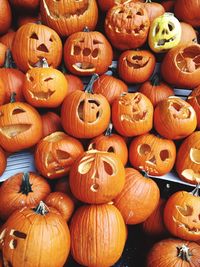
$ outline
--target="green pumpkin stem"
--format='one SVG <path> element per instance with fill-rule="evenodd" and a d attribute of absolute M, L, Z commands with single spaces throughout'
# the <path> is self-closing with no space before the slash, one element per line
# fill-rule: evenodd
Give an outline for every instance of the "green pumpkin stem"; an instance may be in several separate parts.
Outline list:
<path fill-rule="evenodd" d="M 112 134 L 113 124 L 110 122 L 107 129 L 105 133 L 105 136 L 110 136 Z"/>
<path fill-rule="evenodd" d="M 159 73 L 155 73 L 150 80 L 151 85 L 154 86 L 158 86 L 160 83 L 160 78 L 158 74 Z"/>
<path fill-rule="evenodd" d="M 195 196 L 199 197 L 200 196 L 199 191 L 199 184 L 197 184 L 195 188 L 191 193 L 194 197 Z"/>
<path fill-rule="evenodd" d="M 42 201 L 40 201 L 39 205 L 35 208 L 33 209 L 37 214 L 44 215 L 50 212 L 49 211 L 49 210 L 46 204 Z"/>
<path fill-rule="evenodd" d="M 12 50 L 8 49 L 6 51 L 6 56 L 4 64 L 4 66 L 2 67 L 7 68 L 15 68 L 14 63 L 13 65 L 13 60 L 11 51 Z"/>
<path fill-rule="evenodd" d="M 89 93 L 93 93 L 93 85 L 95 81 L 99 78 L 99 75 L 95 73 L 94 73 L 91 78 L 88 84 L 85 89 L 85 92 Z"/>
<path fill-rule="evenodd" d="M 16 95 L 16 92 L 12 92 L 10 99 L 10 103 L 15 103 L 16 101 L 16 97 L 15 99 Z"/>
<path fill-rule="evenodd" d="M 185 261 L 190 262 L 190 258 L 192 255 L 191 251 L 189 249 L 186 245 L 183 244 L 181 247 L 177 247 L 178 252 L 177 257 L 181 258 L 184 262 Z"/>
<path fill-rule="evenodd" d="M 33 192 L 32 188 L 32 184 L 30 184 L 30 176 L 28 172 L 24 172 L 26 173 L 23 173 L 22 181 L 19 192 L 17 193 L 21 193 L 27 195 L 31 192 Z"/>

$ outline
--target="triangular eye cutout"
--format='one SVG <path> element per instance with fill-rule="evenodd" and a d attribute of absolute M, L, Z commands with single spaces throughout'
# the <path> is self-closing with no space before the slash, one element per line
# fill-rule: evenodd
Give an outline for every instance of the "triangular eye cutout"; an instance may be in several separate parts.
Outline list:
<path fill-rule="evenodd" d="M 39 40 L 38 36 L 35 32 L 31 34 L 33 35 L 30 36 L 31 39 L 34 39 Z"/>
<path fill-rule="evenodd" d="M 16 108 L 12 111 L 12 115 L 20 114 L 21 113 L 25 113 L 26 111 L 20 108 Z"/>
<path fill-rule="evenodd" d="M 191 216 L 193 213 L 193 208 L 191 206 L 187 205 L 184 206 L 186 207 L 176 206 L 176 208 L 179 212 L 181 215 L 185 217 L 186 216 Z"/>

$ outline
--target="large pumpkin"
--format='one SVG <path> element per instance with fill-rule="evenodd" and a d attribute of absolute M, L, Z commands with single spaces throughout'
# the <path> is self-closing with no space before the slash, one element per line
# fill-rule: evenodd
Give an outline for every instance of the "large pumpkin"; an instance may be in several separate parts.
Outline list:
<path fill-rule="evenodd" d="M 86 26 L 91 30 L 95 29 L 98 17 L 98 12 L 96 0 L 85 0 L 81 1 L 67 0 L 60 1 L 42 0 L 40 6 L 41 18 L 43 22 L 51 28 L 55 30 L 59 35 L 65 37 L 71 35 L 71 34 L 82 30 Z"/>
<path fill-rule="evenodd" d="M 58 212 L 45 206 L 43 202 L 41 202 L 36 208 L 32 209 L 26 207 L 16 211 L 12 214 L 2 228 L 0 237 L 1 237 L 2 250 L 5 266 L 9 266 L 22 267 L 22 266 L 33 267 L 47 266 L 50 267 L 62 267 L 64 264 L 68 256 L 70 248 L 70 235 L 68 227 L 65 221 Z"/>
<path fill-rule="evenodd" d="M 106 203 L 110 201 L 119 194 L 123 187 L 125 182 L 125 174 L 124 167 L 120 159 L 116 154 L 109 152 L 93 150 L 89 150 L 80 156 L 71 167 L 69 181 L 71 190 L 75 197 L 80 200 L 87 203 L 97 204 L 102 203 Z"/>
<path fill-rule="evenodd" d="M 12 45 L 12 54 L 15 62 L 19 69 L 25 72 L 29 69 L 35 67 L 37 63 L 41 58 L 45 58 L 50 66 L 56 68 L 60 64 L 62 55 L 62 43 L 60 38 L 56 32 L 52 29 L 44 25 L 37 24 L 33 23 L 27 23 L 19 28 L 16 33 Z"/>
<path fill-rule="evenodd" d="M 126 229 L 124 221 L 118 209 L 110 204 L 104 204 L 102 205 L 93 205 L 83 206 L 77 210 L 73 217 L 70 225 L 71 241 L 71 252 L 73 257 L 76 261 L 82 265 L 86 266 L 97 267 L 101 266 L 102 267 L 112 266 L 120 257 L 123 251 L 126 239 Z"/>

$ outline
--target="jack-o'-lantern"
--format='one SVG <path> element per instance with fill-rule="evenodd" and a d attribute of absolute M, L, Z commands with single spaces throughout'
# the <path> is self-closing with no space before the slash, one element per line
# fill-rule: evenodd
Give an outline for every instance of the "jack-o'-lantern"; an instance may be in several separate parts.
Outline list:
<path fill-rule="evenodd" d="M 197 117 L 197 128 L 200 129 L 200 86 L 197 87 L 193 90 L 192 91 L 190 95 L 188 96 L 187 101 L 194 109 L 196 113 Z"/>
<path fill-rule="evenodd" d="M 124 136 L 135 136 L 143 134 L 148 132 L 152 129 L 153 125 L 153 106 L 149 99 L 144 95 L 140 93 L 136 92 L 137 93 L 125 93 L 120 97 L 113 102 L 112 107 L 112 120 L 114 127 L 117 131 L 119 133 Z"/>
<path fill-rule="evenodd" d="M 91 79 L 84 91 L 77 90 L 67 95 L 62 105 L 61 112 L 61 122 L 64 129 L 67 133 L 77 138 L 92 138 L 97 136 L 103 133 L 107 129 L 110 119 L 110 106 L 108 101 L 103 95 L 99 94 L 92 94 L 92 86 L 94 81 L 98 76 L 94 74 Z"/>
<path fill-rule="evenodd" d="M 110 201 L 119 194 L 123 187 L 125 182 L 125 172 L 124 167 L 119 157 L 114 153 L 104 151 L 92 150 L 88 150 L 78 158 L 72 166 L 70 172 L 69 181 L 71 190 L 74 196 L 78 199 L 84 202 L 89 203 L 98 204 L 102 203 L 106 203 Z"/>
<path fill-rule="evenodd" d="M 62 72 L 56 69 L 48 67 L 48 64 L 44 58 L 41 62 L 42 66 L 37 68 L 33 68 L 27 71 L 23 87 L 23 93 L 25 98 L 27 102 L 33 106 L 38 107 L 46 107 L 51 108 L 58 107 L 63 101 L 68 91 L 68 86 L 66 78 Z"/>
<path fill-rule="evenodd" d="M 144 171 L 150 175 L 156 176 L 160 176 L 165 174 L 169 172 L 173 167 L 175 162 L 176 156 L 176 146 L 172 140 L 164 139 L 152 134 L 146 134 L 134 138 L 131 142 L 129 150 L 129 158 L 130 162 L 134 168 Z"/>
<path fill-rule="evenodd" d="M 195 241 L 200 240 L 200 198 L 198 194 L 198 187 L 191 192 L 179 191 L 170 196 L 166 203 L 164 210 L 164 222 L 166 227 L 171 234 L 182 239 L 191 241 Z"/>
<path fill-rule="evenodd" d="M 27 72 L 31 68 L 35 67 L 37 62 L 44 57 L 47 61 L 49 66 L 56 68 L 60 64 L 62 55 L 62 43 L 60 38 L 56 32 L 52 29 L 44 25 L 37 24 L 33 23 L 27 23 L 19 28 L 16 33 L 12 45 L 12 52 L 13 58 L 18 68 L 24 72 Z"/>
<path fill-rule="evenodd" d="M 84 31 L 75 33 L 70 35 L 67 39 L 64 46 L 64 61 L 67 68 L 70 72 L 74 74 L 83 76 L 90 75 L 95 73 L 102 74 L 107 71 L 108 67 L 112 64 L 113 53 L 111 45 L 102 33 L 95 31 L 89 31 L 85 27 Z"/>
<path fill-rule="evenodd" d="M 150 27 L 148 38 L 149 45 L 151 49 L 155 52 L 165 52 L 173 47 L 177 46 L 180 41 L 181 37 L 181 27 L 180 23 L 176 17 L 171 13 L 166 12 L 162 15 L 154 19 Z"/>
<path fill-rule="evenodd" d="M 155 108 L 154 113 L 154 126 L 157 132 L 162 136 L 169 139 L 180 139 L 184 138 L 189 135 L 196 129 L 197 123 L 197 117 L 195 112 L 192 106 L 184 100 L 178 97 L 174 96 L 171 96 L 159 102 Z"/>
<path fill-rule="evenodd" d="M 78 140 L 74 138 L 69 136 L 62 132 L 56 132 L 51 134 L 44 138 L 37 144 L 34 156 L 35 158 L 35 164 L 37 169 L 41 174 L 47 178 L 52 179 L 58 178 L 63 176 L 69 173 L 70 168 L 74 162 L 84 151 L 82 144 Z"/>
<path fill-rule="evenodd" d="M 200 183 L 200 131 L 196 131 L 186 138 L 180 146 L 177 155 L 176 166 L 176 170 L 180 178 L 186 182 L 195 184 Z"/>
<path fill-rule="evenodd" d="M 118 62 L 118 69 L 119 75 L 125 82 L 130 83 L 141 83 L 149 79 L 153 72 L 156 64 L 156 60 L 155 57 L 150 51 L 144 50 L 139 51 L 139 50 L 130 50 L 123 52 L 120 56 Z"/>
<path fill-rule="evenodd" d="M 90 30 L 94 30 L 96 26 L 98 17 L 98 11 L 97 7 L 96 0 L 68 0 L 58 1 L 46 0 L 42 0 L 40 6 L 41 18 L 43 22 L 51 28 L 55 30 L 60 36 L 68 36 L 73 33 L 81 31 L 86 25 Z"/>
<path fill-rule="evenodd" d="M 11 152 L 15 152 L 27 148 L 29 148 L 34 145 L 39 141 L 42 136 L 42 121 L 40 116 L 37 110 L 28 104 L 20 102 L 14 102 L 12 99 L 10 103 L 0 106 L 0 144 L 6 151 Z"/>
<path fill-rule="evenodd" d="M 39 205 L 36 208 L 32 209 L 26 207 L 16 211 L 12 214 L 3 226 L 0 235 L 0 240 L 4 262 L 4 266 L 10 266 L 21 267 L 24 265 L 31 267 L 47 266 L 52 267 L 64 266 L 70 251 L 70 236 L 69 229 L 63 217 L 55 209 L 48 207 L 41 201 Z M 55 251 L 59 252 L 57 257 L 55 257 Z"/>
<path fill-rule="evenodd" d="M 164 80 L 170 84 L 172 84 L 176 87 L 181 88 L 187 88 L 192 89 L 200 85 L 200 44 L 191 43 L 177 46 L 169 50 L 165 56 L 161 64 L 161 73 Z"/>
<path fill-rule="evenodd" d="M 137 48 L 143 45 L 147 39 L 150 22 L 147 12 L 143 4 L 139 2 L 135 3 L 131 1 L 126 2 L 121 4 L 118 4 L 109 9 L 106 15 L 105 22 L 105 32 L 108 38 L 113 46 L 121 50 L 125 50 L 130 49 Z"/>

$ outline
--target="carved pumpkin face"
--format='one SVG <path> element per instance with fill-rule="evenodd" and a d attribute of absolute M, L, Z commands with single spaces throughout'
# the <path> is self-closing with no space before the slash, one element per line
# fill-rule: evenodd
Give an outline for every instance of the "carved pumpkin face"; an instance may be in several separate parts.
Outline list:
<path fill-rule="evenodd" d="M 152 53 L 146 50 L 137 51 L 131 50 L 122 53 L 119 58 L 118 63 L 118 69 L 119 75 L 125 82 L 130 83 L 141 83 L 149 79 L 153 72 L 155 67 L 156 62 L 155 57 Z"/>
<path fill-rule="evenodd" d="M 111 46 L 105 37 L 99 32 L 78 32 L 71 35 L 66 41 L 64 47 L 64 58 L 65 64 L 69 71 L 77 75 L 90 75 L 94 73 L 101 74 L 107 71 L 108 68 L 112 61 L 113 54 Z"/>
<path fill-rule="evenodd" d="M 59 71 L 53 68 L 34 68 L 29 70 L 26 74 L 26 76 L 23 87 L 23 92 L 26 99 L 30 104 L 36 107 L 56 107 L 60 105 L 63 101 L 68 92 L 68 88 L 67 81 L 64 75 Z"/>
<path fill-rule="evenodd" d="M 81 31 L 86 25 L 90 30 L 94 30 L 96 25 L 98 16 L 98 12 L 97 5 L 95 0 L 64 0 L 60 1 L 42 0 L 41 2 L 40 9 L 42 21 L 51 28 L 55 30 L 60 36 L 68 36 L 75 32 Z"/>
<path fill-rule="evenodd" d="M 23 149 L 28 148 L 34 145 L 39 141 L 42 136 L 42 122 L 41 118 L 39 114 L 33 107 L 28 104 L 19 102 L 12 103 L 6 104 L 0 107 L 0 145 L 7 151 L 11 152 L 15 152 Z"/>
<path fill-rule="evenodd" d="M 172 169 L 175 162 L 176 154 L 176 148 L 174 142 L 171 140 L 164 139 L 156 136 L 152 134 L 147 134 L 136 137 L 132 141 L 129 150 L 129 159 L 133 167 L 138 169 L 143 170 L 150 175 L 156 176 L 160 176 L 168 173 Z"/>
<path fill-rule="evenodd" d="M 76 160 L 71 169 L 70 174 L 70 187 L 72 192 L 76 198 L 87 203 L 105 203 L 111 201 L 122 189 L 124 185 L 125 181 L 125 172 L 123 164 L 118 156 L 113 153 L 106 152 L 102 151 L 93 150 L 89 150 Z M 81 190 L 78 189 L 81 184 Z"/>
<path fill-rule="evenodd" d="M 182 239 L 193 241 L 200 240 L 200 198 L 196 195 L 192 193 L 194 192 L 189 193 L 185 191 L 179 191 L 172 195 L 168 200 L 165 207 L 164 212 L 164 221 L 167 228 L 171 234 Z"/>
<path fill-rule="evenodd" d="M 74 162 L 84 151 L 82 144 L 76 139 L 69 136 L 62 132 L 55 132 L 42 139 L 38 144 L 35 151 L 35 161 L 36 167 L 41 174 L 49 179 L 53 179 L 61 177 L 69 173 L 70 168 Z"/>
<path fill-rule="evenodd" d="M 196 114 L 192 106 L 184 100 L 178 97 L 172 96 L 169 97 L 159 102 L 155 108 L 154 113 L 154 126 L 157 132 L 164 137 L 170 139 L 181 139 L 187 136 L 192 133 L 195 129 L 197 124 L 197 121 Z"/>
<path fill-rule="evenodd" d="M 32 23 L 28 23 L 20 27 L 17 31 L 14 38 L 12 48 L 12 54 L 15 62 L 20 69 L 24 72 L 28 71 L 27 70 L 36 66 L 35 64 L 41 59 L 44 58 L 46 59 L 49 65 L 55 68 L 60 64 L 62 55 L 62 43 L 60 38 L 56 32 L 50 28 L 44 25 L 40 25 Z M 22 45 L 22 47 L 19 46 Z"/>
<path fill-rule="evenodd" d="M 151 130 L 152 126 L 153 114 L 153 107 L 149 99 L 144 95 L 140 93 L 125 93 L 113 102 L 112 109 L 112 120 L 114 127 L 121 135 L 126 136 L 134 136 L 138 135 L 143 134 Z"/>
<path fill-rule="evenodd" d="M 121 50 L 125 50 L 139 47 L 144 44 L 147 38 L 150 23 L 148 15 L 143 4 L 138 2 L 139 3 L 130 2 L 126 2 L 123 4 L 118 4 L 111 8 L 109 10 L 106 15 L 105 24 L 105 31 L 113 46 Z"/>
<path fill-rule="evenodd" d="M 200 131 L 196 131 L 186 138 L 182 144 L 181 144 L 177 154 L 176 166 L 176 170 L 180 178 L 185 181 L 191 183 L 195 184 L 200 183 Z"/>
<path fill-rule="evenodd" d="M 180 23 L 176 17 L 171 13 L 167 12 L 153 20 L 151 24 L 148 39 L 150 47 L 154 52 L 164 52 L 176 46 L 179 42 L 181 38 L 181 27 Z"/>

